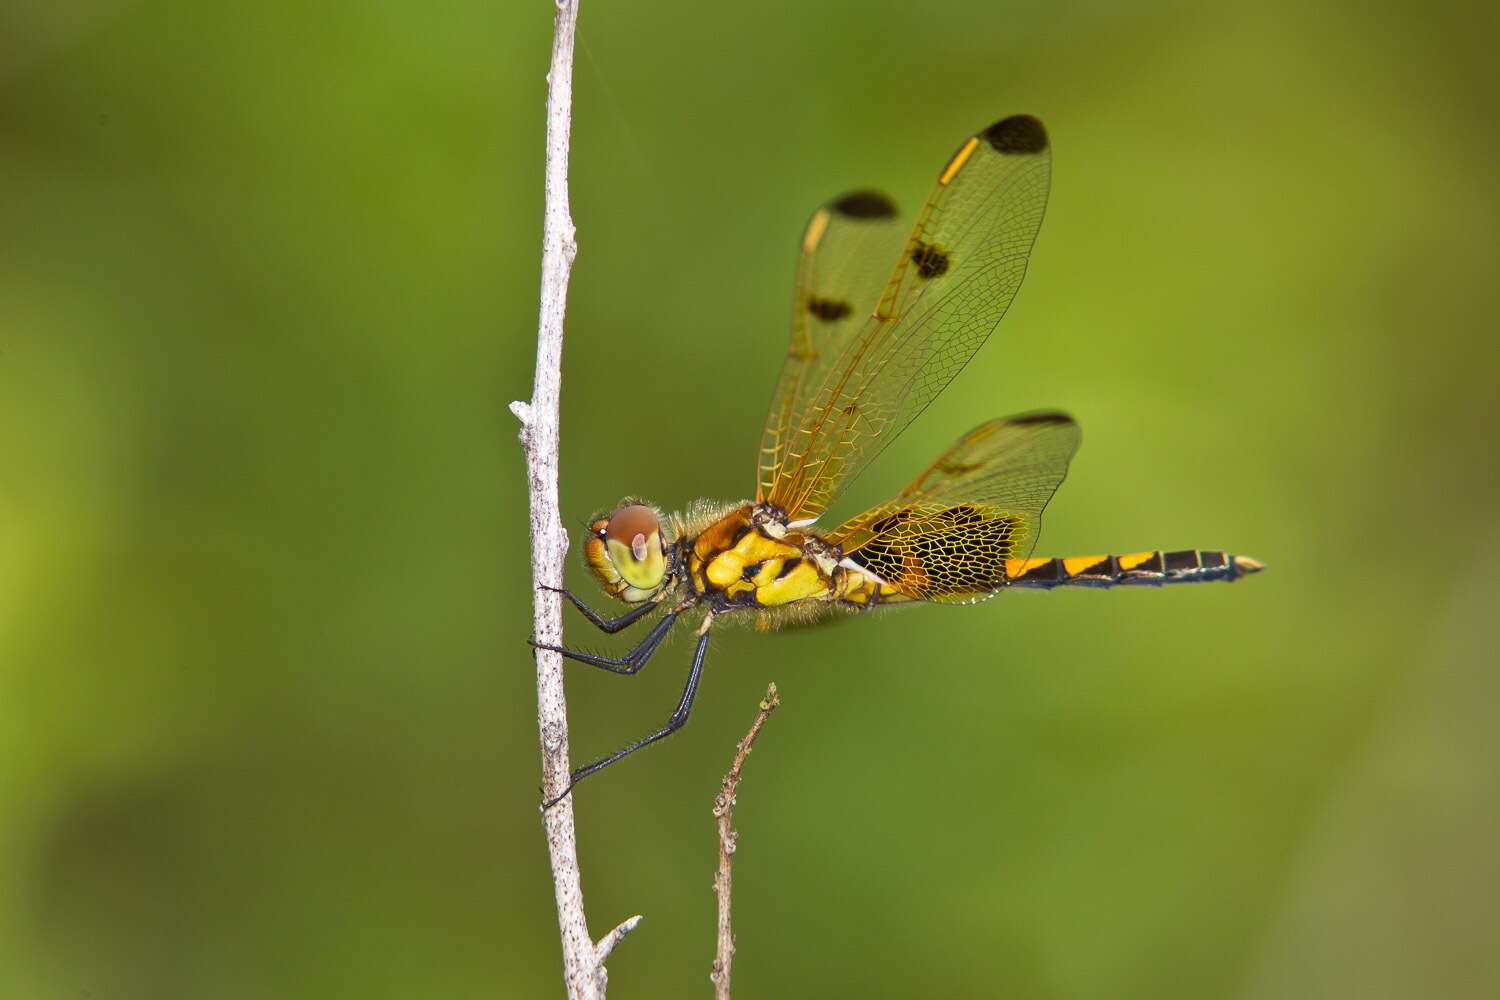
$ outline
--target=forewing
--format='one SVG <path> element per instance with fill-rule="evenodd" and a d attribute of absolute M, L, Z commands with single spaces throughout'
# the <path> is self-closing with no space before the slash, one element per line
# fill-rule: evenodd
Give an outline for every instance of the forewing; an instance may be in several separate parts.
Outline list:
<path fill-rule="evenodd" d="M 873 315 L 866 319 L 799 408 L 795 395 L 786 440 L 773 445 L 771 461 L 763 461 L 761 496 L 784 508 L 794 520 L 816 518 L 854 476 L 952 381 L 998 324 L 1018 290 L 1044 212 L 1050 176 L 1050 150 L 1045 130 L 1037 119 L 1023 115 L 1001 120 L 967 140 L 942 171 L 886 283 Z"/>
<path fill-rule="evenodd" d="M 850 558 L 910 598 L 927 601 L 970 602 L 988 597 L 1004 585 L 1006 559 L 1028 558 L 1038 537 L 1042 512 L 1064 477 L 1081 438 L 1077 424 L 1065 413 L 1041 412 L 994 420 L 970 431 L 909 485 L 889 501 L 846 522 L 829 536 Z"/>
<path fill-rule="evenodd" d="M 894 202 L 879 192 L 864 190 L 845 194 L 826 203 L 811 217 L 802 237 L 797 268 L 791 339 L 764 427 L 758 463 L 758 499 L 767 499 L 784 460 L 791 433 L 812 396 L 856 333 L 873 314 L 889 274 L 890 263 L 902 249 L 905 233 Z"/>

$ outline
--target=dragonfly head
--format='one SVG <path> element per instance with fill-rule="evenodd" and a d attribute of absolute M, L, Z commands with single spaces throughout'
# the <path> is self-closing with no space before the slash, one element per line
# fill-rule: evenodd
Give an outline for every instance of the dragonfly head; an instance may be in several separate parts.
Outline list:
<path fill-rule="evenodd" d="M 668 545 L 661 523 L 660 513 L 652 507 L 629 499 L 607 516 L 595 518 L 589 525 L 590 532 L 584 550 L 589 569 L 598 577 L 607 593 L 627 603 L 638 603 L 651 599 L 666 585 L 668 565 L 667 555 Z"/>

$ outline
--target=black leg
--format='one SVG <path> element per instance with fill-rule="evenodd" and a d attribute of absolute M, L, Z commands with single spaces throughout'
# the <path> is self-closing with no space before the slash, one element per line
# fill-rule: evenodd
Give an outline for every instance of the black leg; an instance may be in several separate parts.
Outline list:
<path fill-rule="evenodd" d="M 698 641 L 682 697 L 665 725 L 655 732 L 605 757 L 574 770 L 568 785 L 560 794 L 542 804 L 543 809 L 550 808 L 567 795 L 579 781 L 628 755 L 677 731 L 686 723 L 697 692 L 709 639 L 709 630 L 705 622 L 705 627 Z"/>
<path fill-rule="evenodd" d="M 604 632 L 611 634 L 617 633 L 647 615 L 657 607 L 659 602 L 649 601 L 613 619 L 607 619 L 590 608 L 569 590 L 562 588 L 553 588 L 543 585 L 543 589 L 551 590 L 564 596 L 593 624 Z"/>
<path fill-rule="evenodd" d="M 682 612 L 679 608 L 665 615 L 644 638 L 641 643 L 622 657 L 614 658 L 536 642 L 531 639 L 527 640 L 534 648 L 550 650 L 559 653 L 565 657 L 616 673 L 636 674 L 660 645 Z"/>

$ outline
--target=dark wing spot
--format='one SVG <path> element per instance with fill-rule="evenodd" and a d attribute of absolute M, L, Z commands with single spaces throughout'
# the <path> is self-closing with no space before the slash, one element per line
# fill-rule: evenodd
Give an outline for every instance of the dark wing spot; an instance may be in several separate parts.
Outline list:
<path fill-rule="evenodd" d="M 1075 422 L 1068 414 L 1056 411 L 1040 411 L 1032 413 L 1023 414 L 1008 418 L 1006 422 L 1012 425 L 1066 425 Z"/>
<path fill-rule="evenodd" d="M 942 275 L 949 269 L 950 257 L 948 253 L 936 245 L 917 241 L 911 253 L 911 259 L 916 266 L 920 277 L 927 280 Z"/>
<path fill-rule="evenodd" d="M 852 313 L 853 309 L 852 305 L 846 301 L 820 298 L 816 296 L 810 296 L 808 302 L 808 312 L 817 318 L 826 322 L 832 322 L 846 317 Z"/>
<path fill-rule="evenodd" d="M 871 524 L 869 531 L 877 534 L 886 532 L 898 526 L 911 520 L 913 515 L 909 508 L 901 508 Z"/>
<path fill-rule="evenodd" d="M 1042 123 L 1035 117 L 1023 114 L 1008 117 L 993 124 L 981 134 L 1001 154 L 1036 154 L 1048 147 L 1048 136 Z"/>
<path fill-rule="evenodd" d="M 882 193 L 872 190 L 859 190 L 839 197 L 831 204 L 834 210 L 847 217 L 861 219 L 891 218 L 897 214 L 897 208 L 893 201 Z"/>

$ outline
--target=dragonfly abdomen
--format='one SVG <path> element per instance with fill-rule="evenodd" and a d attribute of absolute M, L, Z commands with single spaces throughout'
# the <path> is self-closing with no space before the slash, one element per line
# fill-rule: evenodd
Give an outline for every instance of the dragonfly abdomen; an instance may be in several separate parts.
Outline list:
<path fill-rule="evenodd" d="M 1118 585 L 1161 585 L 1171 583 L 1230 581 L 1263 568 L 1262 564 L 1253 559 L 1216 550 L 1181 550 L 1172 552 L 1155 551 L 1130 554 L 1060 558 L 1011 559 L 1006 562 L 1007 586 L 1048 589 L 1064 585 L 1107 588 Z"/>

